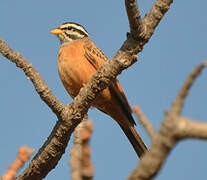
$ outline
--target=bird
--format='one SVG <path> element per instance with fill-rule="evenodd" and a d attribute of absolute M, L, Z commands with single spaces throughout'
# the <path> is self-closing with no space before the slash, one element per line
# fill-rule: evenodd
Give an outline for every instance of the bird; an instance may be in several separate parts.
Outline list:
<path fill-rule="evenodd" d="M 74 99 L 91 78 L 98 69 L 101 66 L 108 60 L 101 50 L 94 44 L 90 38 L 89 34 L 85 28 L 81 25 L 77 23 L 73 22 L 67 22 L 62 24 L 56 28 L 50 31 L 50 33 L 55 35 L 59 38 L 60 42 L 60 49 L 58 53 L 58 72 L 64 86 L 69 95 Z M 141 137 L 138 133 L 135 128 L 136 123 L 135 122 L 132 115 L 132 111 L 124 92 L 117 78 L 110 85 L 110 86 L 103 90 L 94 101 L 91 106 L 94 107 L 108 115 L 117 122 L 130 142 L 139 158 L 147 151 L 147 148 Z"/>

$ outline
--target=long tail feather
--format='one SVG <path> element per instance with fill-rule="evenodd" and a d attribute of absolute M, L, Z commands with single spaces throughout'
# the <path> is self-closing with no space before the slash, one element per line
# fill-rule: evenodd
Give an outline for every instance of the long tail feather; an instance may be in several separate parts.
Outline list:
<path fill-rule="evenodd" d="M 131 127 L 126 129 L 120 125 L 121 128 L 129 140 L 135 151 L 139 158 L 143 155 L 146 150 L 147 152 L 147 148 L 146 146 L 142 140 L 142 139 L 139 135 L 136 130 L 133 126 L 129 126 Z"/>

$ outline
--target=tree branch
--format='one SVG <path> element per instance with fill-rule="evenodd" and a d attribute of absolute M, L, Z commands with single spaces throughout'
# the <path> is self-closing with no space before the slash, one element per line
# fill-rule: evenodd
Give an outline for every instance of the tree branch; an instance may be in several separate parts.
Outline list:
<path fill-rule="evenodd" d="M 13 163 L 13 164 L 10 165 L 6 173 L 3 175 L 2 180 L 13 180 L 16 176 L 16 175 L 19 170 L 25 163 L 30 157 L 33 153 L 34 151 L 33 149 L 29 149 L 27 146 L 23 146 L 20 148 L 19 149 L 17 157 Z"/>
<path fill-rule="evenodd" d="M 132 35 L 136 40 L 137 37 L 138 39 L 140 34 L 143 30 L 143 26 L 141 17 L 140 13 L 138 9 L 138 5 L 136 0 L 125 0 L 125 3 L 127 14 L 129 21 L 130 30 Z"/>
<path fill-rule="evenodd" d="M 196 122 L 191 120 L 187 118 L 181 117 L 178 113 L 178 111 L 173 110 L 175 105 L 173 105 L 170 111 L 165 113 L 165 118 L 156 137 L 152 139 L 152 144 L 148 152 L 146 152 L 144 156 L 140 159 L 140 163 L 131 174 L 127 180 L 145 180 L 151 179 L 156 176 L 159 171 L 164 163 L 167 157 L 172 149 L 180 140 L 188 138 L 194 138 L 207 139 L 207 123 Z M 181 89 L 181 93 L 179 93 L 183 95 L 178 95 L 176 99 L 184 99 L 193 83 L 195 79 L 199 74 L 201 70 L 206 66 L 206 61 L 195 68 L 186 81 Z M 183 104 L 183 100 L 181 100 L 182 103 L 177 103 L 180 108 L 182 108 Z"/>
<path fill-rule="evenodd" d="M 175 113 L 177 113 L 179 115 L 181 114 L 184 103 L 184 101 L 189 92 L 189 91 L 191 87 L 194 83 L 196 79 L 200 74 L 205 67 L 207 66 L 207 62 L 204 62 L 202 63 L 195 68 L 194 70 L 189 76 L 183 85 L 178 94 L 175 100 L 172 105 L 171 110 L 172 111 Z"/>
<path fill-rule="evenodd" d="M 23 70 L 25 74 L 32 82 L 37 92 L 41 98 L 51 109 L 56 115 L 60 115 L 61 111 L 64 109 L 64 105 L 54 96 L 50 89 L 44 81 L 37 70 L 35 70 L 31 63 L 26 60 L 19 52 L 12 50 L 6 42 L 1 38 L 0 39 L 0 53 L 7 58 L 7 59 L 16 64 L 16 66 Z"/>
<path fill-rule="evenodd" d="M 178 138 L 182 139 L 187 138 L 206 139 L 205 140 L 207 139 L 207 123 L 194 121 L 189 119 L 189 118 L 180 117 L 178 124 L 178 129 L 179 129 L 177 133 L 176 133 Z"/>
<path fill-rule="evenodd" d="M 121 49 L 131 51 L 131 53 L 136 54 L 142 51 L 144 45 L 148 42 L 155 30 L 155 29 L 165 14 L 168 10 L 173 0 L 156 0 L 149 13 L 147 13 L 141 23 L 140 14 L 137 7 L 137 3 L 133 0 L 125 0 L 126 7 L 127 11 L 127 14 L 132 16 L 133 17 L 128 17 L 130 24 L 130 32 L 133 33 L 139 33 L 136 35 L 132 34 L 128 34 L 128 37 Z M 137 31 L 136 29 L 135 31 L 134 27 L 138 27 Z"/>
<path fill-rule="evenodd" d="M 155 29 L 166 12 L 169 10 L 170 6 L 173 1 L 174 0 L 156 0 L 150 11 L 145 16 L 143 20 L 144 27 L 144 31 L 142 37 L 147 40 L 151 37 Z"/>
<path fill-rule="evenodd" d="M 70 152 L 70 158 L 71 174 L 72 180 L 92 180 L 93 178 L 94 172 L 93 165 L 92 165 L 90 157 L 91 151 L 89 143 L 90 139 L 93 129 L 92 122 L 87 119 L 87 115 L 82 121 L 76 128 L 74 134 L 74 145 Z"/>
<path fill-rule="evenodd" d="M 144 114 L 142 112 L 140 108 L 136 105 L 135 104 L 132 108 L 139 120 L 144 127 L 151 139 L 155 138 L 157 135 L 157 134 L 152 125 L 148 120 Z"/>

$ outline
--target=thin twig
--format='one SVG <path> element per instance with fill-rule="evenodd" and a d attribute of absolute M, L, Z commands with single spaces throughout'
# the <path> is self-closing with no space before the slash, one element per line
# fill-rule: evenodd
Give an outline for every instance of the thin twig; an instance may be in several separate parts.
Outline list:
<path fill-rule="evenodd" d="M 136 105 L 135 104 L 132 108 L 139 120 L 143 126 L 146 130 L 151 139 L 155 138 L 157 135 L 157 134 L 152 125 L 148 120 L 144 114 L 142 112 L 139 106 Z"/>
<path fill-rule="evenodd" d="M 202 63 L 195 68 L 184 83 L 177 96 L 175 100 L 172 105 L 171 110 L 173 112 L 178 114 L 179 116 L 181 113 L 183 108 L 184 102 L 185 99 L 188 94 L 191 87 L 194 83 L 196 79 L 200 74 L 205 67 L 207 66 L 207 62 L 204 62 Z"/>
<path fill-rule="evenodd" d="M 7 172 L 3 175 L 2 179 L 5 180 L 13 180 L 16 176 L 16 175 L 19 170 L 25 163 L 30 157 L 33 154 L 34 150 L 32 149 L 30 149 L 26 146 L 21 146 L 23 147 L 19 148 L 18 154 L 15 160 L 8 168 Z"/>

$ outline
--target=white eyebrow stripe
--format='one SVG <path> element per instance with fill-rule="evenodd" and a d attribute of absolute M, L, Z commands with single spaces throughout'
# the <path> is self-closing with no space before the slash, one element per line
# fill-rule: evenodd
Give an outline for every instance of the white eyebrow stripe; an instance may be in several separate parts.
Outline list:
<path fill-rule="evenodd" d="M 81 31 L 88 35 L 89 35 L 87 31 L 81 26 L 76 24 L 70 23 L 66 24 L 64 24 L 59 27 L 62 28 L 68 28 L 69 26 L 73 28 Z"/>

